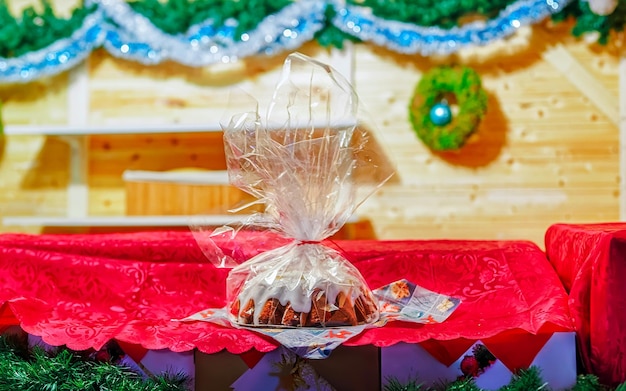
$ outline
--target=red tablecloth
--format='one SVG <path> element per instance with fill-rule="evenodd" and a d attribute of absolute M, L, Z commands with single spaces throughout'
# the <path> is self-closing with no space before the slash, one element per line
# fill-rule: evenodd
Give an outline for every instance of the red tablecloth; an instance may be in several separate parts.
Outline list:
<path fill-rule="evenodd" d="M 65 344 L 74 349 L 98 348 L 111 339 L 141 344 L 148 349 L 168 348 L 174 351 L 183 351 L 195 348 L 207 353 L 223 350 L 238 353 L 254 348 L 266 352 L 277 347 L 273 341 L 246 330 L 230 329 L 204 322 L 184 323 L 171 321 L 210 307 L 222 307 L 225 303 L 225 279 L 228 270 L 216 269 L 202 254 L 189 232 L 133 233 L 135 234 L 54 236 L 0 235 L 0 303 L 7 301 L 24 329 L 53 345 Z M 373 289 L 405 277 L 428 289 L 461 298 L 463 302 L 445 323 L 424 325 L 393 322 L 382 328 L 370 329 L 348 341 L 345 345 L 364 345 L 388 346 L 402 341 L 415 343 L 433 339 L 442 341 L 463 338 L 473 340 L 491 337 L 506 331 L 536 332 L 543 328 L 571 330 L 566 294 L 553 270 L 538 247 L 529 242 L 473 241 L 337 241 L 327 245 L 340 249 L 360 270 Z M 245 258 L 278 245 L 279 240 L 258 234 L 249 234 L 239 255 Z"/>
<path fill-rule="evenodd" d="M 624 288 L 626 279 L 626 223 L 580 225 L 568 224 L 556 224 L 550 227 L 546 233 L 546 252 L 569 294 L 569 304 L 579 341 L 581 357 L 587 371 L 596 374 L 604 383 L 615 385 L 626 381 L 626 297 Z"/>

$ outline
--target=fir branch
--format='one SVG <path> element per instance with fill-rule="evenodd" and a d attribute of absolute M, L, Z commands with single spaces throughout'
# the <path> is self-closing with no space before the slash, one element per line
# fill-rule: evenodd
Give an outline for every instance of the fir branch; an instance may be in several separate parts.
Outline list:
<path fill-rule="evenodd" d="M 562 11 L 552 16 L 552 20 L 559 22 L 572 18 L 576 20 L 572 33 L 576 38 L 586 34 L 595 32 L 598 33 L 598 43 L 604 45 L 608 43 L 612 32 L 619 32 L 623 31 L 626 24 L 626 2 L 622 1 L 618 1 L 617 7 L 612 14 L 604 16 L 595 14 L 591 10 L 587 1 L 573 1 Z"/>
<path fill-rule="evenodd" d="M 235 19 L 238 23 L 234 37 L 239 40 L 243 33 L 253 30 L 264 18 L 279 11 L 296 0 L 133 0 L 128 3 L 135 11 L 144 15 L 165 32 L 174 35 L 186 32 L 191 26 L 211 18 L 217 27 L 222 26 L 227 19 Z M 95 10 L 95 6 L 87 8 L 84 2 L 74 10 L 69 18 L 62 18 L 56 15 L 49 0 L 40 0 L 41 12 L 29 6 L 17 17 L 10 13 L 7 0 L 0 0 L 0 58 L 10 58 L 41 49 L 61 39 L 68 37 L 82 25 L 84 18 Z M 395 20 L 421 26 L 437 26 L 443 28 L 450 28 L 463 23 L 469 17 L 478 16 L 490 20 L 515 0 L 347 0 L 352 4 L 371 8 L 373 14 L 384 19 Z M 577 20 L 572 34 L 577 37 L 590 32 L 598 32 L 600 43 L 607 44 L 612 32 L 622 32 L 626 26 L 626 2 L 620 1 L 615 12 L 607 16 L 595 15 L 590 9 L 586 1 L 574 1 L 562 11 L 552 16 L 555 22 L 573 17 Z M 341 31 L 332 24 L 335 9 L 330 3 L 327 7 L 324 28 L 316 34 L 315 38 L 320 45 L 326 47 L 341 47 L 346 40 L 358 42 L 357 38 Z"/>
<path fill-rule="evenodd" d="M 0 390 L 43 391 L 74 391 L 78 390 L 91 391 L 109 390 L 124 391 L 181 391 L 188 390 L 188 378 L 181 374 L 157 377 L 146 380 L 129 368 L 115 365 L 107 362 L 98 362 L 87 360 L 78 354 L 67 349 L 58 349 L 57 351 L 47 352 L 37 346 L 25 357 L 18 352 L 23 352 L 23 348 L 16 345 L 10 340 L 3 336 L 0 340 L 0 374 Z"/>
<path fill-rule="evenodd" d="M 420 384 L 419 384 L 414 380 L 409 381 L 408 383 L 404 384 L 394 378 L 388 378 L 387 383 L 383 389 L 383 391 L 428 391 Z"/>
<path fill-rule="evenodd" d="M 334 47 L 342 49 L 345 41 L 360 42 L 358 38 L 344 32 L 332 24 L 332 21 L 336 14 L 334 7 L 330 5 L 327 5 L 325 11 L 325 24 L 323 28 L 315 34 L 315 40 L 323 47 Z"/>
<path fill-rule="evenodd" d="M 453 382 L 446 386 L 445 391 L 482 391 L 476 385 L 473 379 L 469 378 L 470 379 L 460 379 Z"/>
<path fill-rule="evenodd" d="M 387 391 L 481 391 L 472 378 L 462 378 L 450 383 L 431 388 L 424 388 L 413 380 L 405 384 L 399 381 L 395 378 L 387 378 L 387 384 L 382 390 Z M 549 391 L 550 389 L 547 383 L 542 380 L 540 370 L 536 367 L 532 367 L 522 371 L 512 377 L 510 383 L 500 388 L 498 391 L 537 391 L 542 390 Z M 597 377 L 593 375 L 580 375 L 571 391 L 609 391 L 610 389 L 600 384 Z M 626 383 L 622 383 L 615 391 L 626 391 Z"/>
<path fill-rule="evenodd" d="M 540 375 L 540 370 L 536 367 L 532 367 L 528 369 L 520 371 L 518 374 L 514 375 L 509 385 L 504 386 L 500 391 L 516 391 L 539 390 L 547 389 L 547 385 L 542 379 Z"/>
<path fill-rule="evenodd" d="M 577 379 L 576 385 L 573 387 L 571 391 L 598 391 L 607 390 L 607 388 L 602 386 L 599 381 L 597 377 L 593 375 L 579 375 Z M 614 391 L 626 391 L 626 388 L 620 390 L 620 387 L 625 386 L 623 385 L 619 387 Z"/>
<path fill-rule="evenodd" d="M 604 16 L 597 15 L 592 12 L 589 6 L 588 2 L 579 2 L 580 12 L 576 20 L 575 26 L 572 32 L 574 36 L 578 37 L 584 34 L 592 32 L 599 32 L 599 37 L 598 42 L 601 44 L 607 44 L 612 31 L 618 32 L 623 30 L 626 23 L 626 2 L 619 1 L 616 9 L 612 14 Z"/>
<path fill-rule="evenodd" d="M 450 28 L 458 25 L 464 16 L 473 15 L 480 15 L 487 19 L 493 18 L 503 9 L 508 5 L 513 3 L 517 0 L 402 0 L 396 0 L 392 1 L 384 0 L 349 0 L 349 3 L 365 6 L 371 8 L 373 13 L 381 18 L 415 24 L 421 26 L 437 26 L 445 28 Z"/>
<path fill-rule="evenodd" d="M 215 27 L 223 26 L 226 20 L 232 18 L 238 21 L 235 38 L 239 40 L 243 33 L 252 30 L 266 17 L 279 11 L 294 1 L 292 0 L 248 0 L 244 1 L 224 0 L 170 0 L 163 2 L 156 0 L 131 1 L 129 5 L 137 12 L 145 16 L 157 27 L 165 32 L 173 35 L 186 32 L 192 25 L 200 23 L 208 19 L 212 19 Z"/>
<path fill-rule="evenodd" d="M 68 37 L 81 26 L 86 16 L 95 11 L 95 6 L 86 7 L 84 3 L 73 11 L 70 17 L 66 19 L 57 16 L 48 0 L 40 0 L 42 10 L 38 11 L 33 7 L 28 7 L 23 10 L 21 17 L 17 18 L 10 13 L 7 0 L 0 0 L 0 57 L 6 58 L 19 56 L 45 47 L 61 39 Z"/>

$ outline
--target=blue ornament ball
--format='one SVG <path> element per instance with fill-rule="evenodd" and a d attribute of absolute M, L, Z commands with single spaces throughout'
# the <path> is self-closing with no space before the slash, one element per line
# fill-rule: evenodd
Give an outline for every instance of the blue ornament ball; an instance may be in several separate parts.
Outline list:
<path fill-rule="evenodd" d="M 450 123 L 452 119 L 452 113 L 449 105 L 445 103 L 437 103 L 431 108 L 429 116 L 434 125 L 440 126 L 444 126 Z"/>

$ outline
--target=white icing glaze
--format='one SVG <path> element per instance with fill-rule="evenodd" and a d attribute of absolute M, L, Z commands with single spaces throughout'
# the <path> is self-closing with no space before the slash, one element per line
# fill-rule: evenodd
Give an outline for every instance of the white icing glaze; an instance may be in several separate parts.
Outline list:
<path fill-rule="evenodd" d="M 320 244 L 292 244 L 264 253 L 230 271 L 228 288 L 239 292 L 236 299 L 240 301 L 240 311 L 244 310 L 251 299 L 254 303 L 254 315 L 252 325 L 260 325 L 259 318 L 266 301 L 277 298 L 282 306 L 290 304 L 295 312 L 311 313 L 312 295 L 318 290 L 325 293 L 328 305 L 326 310 L 331 311 L 337 308 L 335 304 L 338 295 L 343 291 L 352 306 L 359 296 L 364 295 L 366 300 L 374 300 L 358 270 L 336 251 Z M 242 318 L 240 313 L 237 322 L 245 323 Z M 374 318 L 379 317 L 376 310 Z"/>

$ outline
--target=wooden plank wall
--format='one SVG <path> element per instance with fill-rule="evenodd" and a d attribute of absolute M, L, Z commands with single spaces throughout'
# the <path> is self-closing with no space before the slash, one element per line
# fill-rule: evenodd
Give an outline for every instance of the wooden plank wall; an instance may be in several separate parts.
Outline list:
<path fill-rule="evenodd" d="M 542 244 L 545 229 L 554 222 L 616 221 L 619 217 L 619 132 L 616 124 L 597 103 L 587 88 L 574 85 L 546 56 L 558 41 L 592 79 L 618 104 L 618 57 L 612 50 L 571 38 L 567 33 L 568 26 L 540 26 L 521 34 L 514 40 L 449 58 L 428 58 L 400 55 L 368 44 L 354 46 L 354 82 L 361 99 L 378 125 L 373 131 L 381 149 L 396 168 L 396 177 L 364 204 L 358 213 L 371 219 L 377 238 L 526 239 Z M 192 69 L 169 63 L 150 68 L 116 59 L 99 50 L 89 59 L 89 124 L 198 123 L 223 117 L 229 89 L 235 84 L 263 100 L 272 91 L 284 57 L 252 58 L 233 65 Z M 125 190 L 121 175 L 125 169 L 163 170 L 184 167 L 219 169 L 224 168 L 221 134 L 186 134 L 95 136 L 89 138 L 89 213 L 95 215 L 120 215 L 125 211 Z M 407 119 L 407 109 L 413 89 L 422 74 L 434 65 L 449 62 L 467 63 L 478 70 L 489 93 L 489 111 L 476 136 L 460 153 L 433 154 L 416 138 Z M 0 159 L 0 215 L 61 215 L 65 213 L 68 155 L 68 147 L 58 138 L 37 136 L 9 136 L 3 142 Z M 63 75 L 24 86 L 0 87 L 0 98 L 4 103 L 3 117 L 8 124 L 60 124 L 68 121 L 67 76 Z M 310 43 L 300 50 L 325 62 L 330 54 Z M 0 227 L 0 231 L 40 232 L 41 228 Z"/>
<path fill-rule="evenodd" d="M 544 231 L 551 223 L 613 221 L 619 219 L 619 133 L 617 125 L 560 71 L 542 57 L 555 45 L 541 38 L 549 37 L 561 44 L 607 92 L 616 108 L 618 103 L 618 57 L 608 48 L 602 48 L 569 38 L 566 26 L 548 27 L 544 25 L 536 28 L 525 50 L 523 44 L 512 55 L 498 55 L 502 47 L 454 59 L 472 66 L 481 74 L 489 96 L 489 109 L 476 137 L 459 153 L 436 154 L 429 151 L 413 135 L 406 119 L 407 103 L 421 74 L 439 61 L 399 55 L 367 46 L 358 46 L 356 82 L 361 97 L 377 114 L 384 140 L 396 161 L 401 182 L 382 189 L 364 208 L 374 221 L 379 236 L 387 238 L 440 238 L 513 239 L 526 238 L 542 244 Z"/>

